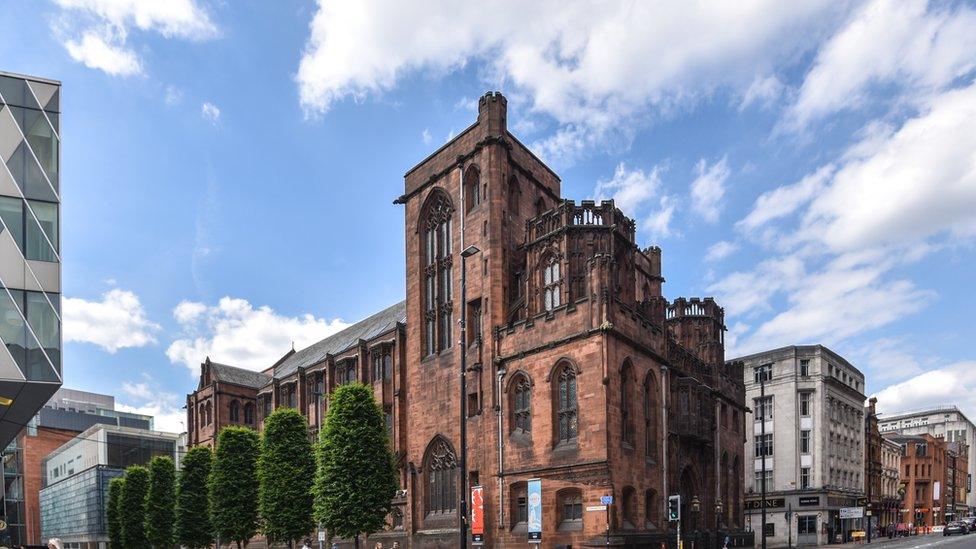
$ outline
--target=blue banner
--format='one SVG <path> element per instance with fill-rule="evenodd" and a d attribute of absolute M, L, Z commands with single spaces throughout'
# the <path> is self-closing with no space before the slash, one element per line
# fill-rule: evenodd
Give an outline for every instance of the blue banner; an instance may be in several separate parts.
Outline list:
<path fill-rule="evenodd" d="M 527 482 L 527 525 L 528 541 L 531 543 L 541 543 L 542 537 L 542 492 L 540 479 L 529 479 Z"/>

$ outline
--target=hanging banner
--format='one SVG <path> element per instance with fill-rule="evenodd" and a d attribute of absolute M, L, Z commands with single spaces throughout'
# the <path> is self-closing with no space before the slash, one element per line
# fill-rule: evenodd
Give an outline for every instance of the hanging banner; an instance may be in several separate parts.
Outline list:
<path fill-rule="evenodd" d="M 471 525 L 472 543 L 475 545 L 481 545 L 484 541 L 484 495 L 483 486 L 473 486 L 471 492 Z"/>
<path fill-rule="evenodd" d="M 527 482 L 527 531 L 529 543 L 541 543 L 542 537 L 542 500 L 541 479 L 529 479 Z"/>

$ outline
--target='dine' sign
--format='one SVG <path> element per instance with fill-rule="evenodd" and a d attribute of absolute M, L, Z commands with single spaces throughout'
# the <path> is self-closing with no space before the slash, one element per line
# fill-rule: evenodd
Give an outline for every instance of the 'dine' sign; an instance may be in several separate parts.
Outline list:
<path fill-rule="evenodd" d="M 528 508 L 527 525 L 528 541 L 531 543 L 541 543 L 542 537 L 542 504 L 541 479 L 529 479 L 527 482 L 527 498 Z"/>

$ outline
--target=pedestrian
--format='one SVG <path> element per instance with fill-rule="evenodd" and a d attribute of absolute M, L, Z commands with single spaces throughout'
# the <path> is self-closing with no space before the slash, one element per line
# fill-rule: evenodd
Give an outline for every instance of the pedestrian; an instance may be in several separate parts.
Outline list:
<path fill-rule="evenodd" d="M 391 549 L 400 549 L 400 546 L 398 541 L 394 541 L 391 547 Z"/>
<path fill-rule="evenodd" d="M 730 541 L 730 538 L 727 534 L 724 539 L 723 548 L 724 549 L 728 549 Z"/>
<path fill-rule="evenodd" d="M 376 542 L 374 549 L 383 549 L 383 545 L 382 542 Z"/>
<path fill-rule="evenodd" d="M 63 549 L 61 540 L 58 538 L 53 538 L 49 540 L 47 545 L 48 549 Z"/>
<path fill-rule="evenodd" d="M 339 549 L 339 547 L 338 543 L 334 541 L 331 546 L 331 549 Z"/>
<path fill-rule="evenodd" d="M 303 544 L 301 548 L 302 549 L 311 549 L 310 544 L 311 543 L 308 537 L 303 539 Z"/>

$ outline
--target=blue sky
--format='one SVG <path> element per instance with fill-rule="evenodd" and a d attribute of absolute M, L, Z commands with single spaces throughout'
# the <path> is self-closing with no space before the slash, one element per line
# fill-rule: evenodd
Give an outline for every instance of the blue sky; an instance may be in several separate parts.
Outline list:
<path fill-rule="evenodd" d="M 729 356 L 790 344 L 824 342 L 866 372 L 868 389 L 888 411 L 952 401 L 976 416 L 973 347 L 976 209 L 976 8 L 972 2 L 801 2 L 613 4 L 497 1 L 460 6 L 444 1 L 396 2 L 52 0 L 11 0 L 0 23 L 0 69 L 60 79 L 62 90 L 62 239 L 66 386 L 115 394 L 126 407 L 158 415 L 160 427 L 180 429 L 182 396 L 196 385 L 193 368 L 205 358 L 264 369 L 295 343 L 302 347 L 403 297 L 403 211 L 395 205 L 405 171 L 474 120 L 477 96 L 498 89 L 509 97 L 509 128 L 561 174 L 566 198 L 612 198 L 638 222 L 640 243 L 663 246 L 667 296 L 715 295 L 727 309 Z"/>

